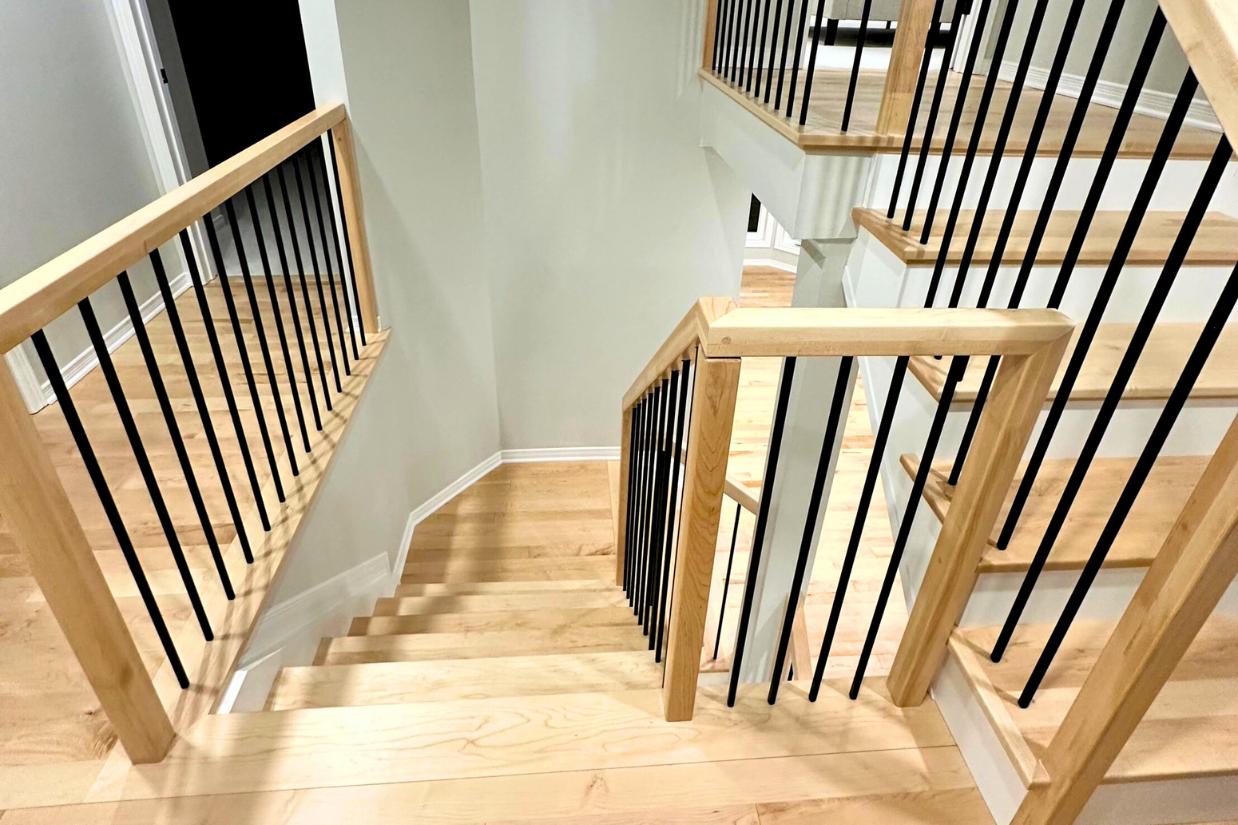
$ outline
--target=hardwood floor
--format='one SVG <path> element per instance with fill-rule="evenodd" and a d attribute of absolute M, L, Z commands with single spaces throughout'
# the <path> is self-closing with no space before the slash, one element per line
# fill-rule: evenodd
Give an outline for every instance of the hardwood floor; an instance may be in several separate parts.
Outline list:
<path fill-rule="evenodd" d="M 814 73 L 807 123 L 803 126 L 767 105 L 704 69 L 699 75 L 807 152 L 852 151 L 863 148 L 881 152 L 902 152 L 903 136 L 878 135 L 875 130 L 885 81 L 885 70 L 862 70 L 859 75 L 851 123 L 847 133 L 840 130 L 850 77 L 850 69 L 833 68 Z M 1093 102 L 1089 107 L 1074 153 L 1076 157 L 1100 157 L 1111 132 L 1119 110 Z M 1162 132 L 1164 120 L 1150 115 L 1134 114 L 1120 149 L 1123 157 L 1151 157 Z M 1077 101 L 1059 93 L 1055 98 L 1037 152 L 1043 155 L 1056 155 L 1060 150 Z M 1017 157 L 1025 151 L 1043 92 L 1027 87 L 1021 97 L 1005 156 Z M 1215 151 L 1220 133 L 1193 126 L 1183 127 L 1172 152 L 1175 158 L 1207 159 Z M 978 148 L 981 154 L 992 154 L 1011 89 L 1008 82 L 998 81 Z M 972 82 L 963 110 L 954 150 L 964 152 L 974 130 L 984 80 L 978 76 Z M 962 74 L 951 71 L 940 104 L 942 113 L 952 112 L 961 87 Z M 939 122 L 930 148 L 937 153 L 944 148 L 947 135 L 946 123 Z M 924 111 L 918 119 L 912 151 L 920 149 L 927 117 Z M 936 71 L 930 73 L 928 89 L 936 88 Z"/>

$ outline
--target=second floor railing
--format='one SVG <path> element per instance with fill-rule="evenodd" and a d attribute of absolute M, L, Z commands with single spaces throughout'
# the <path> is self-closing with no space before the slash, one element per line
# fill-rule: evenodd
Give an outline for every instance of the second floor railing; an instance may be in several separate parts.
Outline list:
<path fill-rule="evenodd" d="M 61 416 L 69 435 L 70 464 L 54 460 L 8 369 L 0 369 L 0 511 L 130 759 L 136 763 L 162 760 L 177 731 L 215 706 L 386 337 L 379 329 L 351 132 L 343 105 L 317 109 L 0 290 L 0 353 L 30 342 L 58 403 L 43 414 Z M 55 349 L 76 310 L 102 379 L 71 388 Z M 104 330 L 101 291 L 118 289 L 141 358 L 117 351 Z M 153 584 L 149 569 L 163 554 L 152 551 L 149 525 L 154 525 L 178 575 L 180 593 Z M 136 271 L 148 266 L 165 318 L 144 318 Z M 131 584 L 106 576 L 98 551 L 118 548 Z M 133 591 L 141 598 L 146 618 L 128 625 L 116 599 Z M 112 539 L 101 541 L 82 519 L 99 507 Z M 185 267 L 185 302 L 178 302 L 171 261 Z M 119 474 L 137 477 L 146 500 L 139 503 Z M 176 624 L 182 592 L 192 618 Z M 143 657 L 151 631 L 161 655 Z M 209 464 L 193 449 L 204 440 Z M 80 501 L 86 488 L 96 500 Z"/>

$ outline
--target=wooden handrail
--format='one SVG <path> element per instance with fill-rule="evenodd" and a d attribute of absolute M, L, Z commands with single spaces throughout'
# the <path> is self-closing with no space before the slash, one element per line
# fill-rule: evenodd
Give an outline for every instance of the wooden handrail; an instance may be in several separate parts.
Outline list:
<path fill-rule="evenodd" d="M 1227 135 L 1232 142 L 1238 142 L 1238 89 L 1235 85 L 1235 79 L 1238 75 L 1238 5 L 1231 0 L 1159 0 L 1160 6 Z"/>
<path fill-rule="evenodd" d="M 900 704 L 918 704 L 945 654 L 949 636 L 958 621 L 978 570 L 979 559 L 1071 335 L 1074 323 L 1056 310 L 912 309 L 741 309 L 725 298 L 699 300 L 677 325 L 624 396 L 616 580 L 624 582 L 627 498 L 633 405 L 688 352 L 695 363 L 692 415 L 685 468 L 679 547 L 676 557 L 664 689 L 665 718 L 672 721 L 692 718 L 700 665 L 700 654 L 723 496 L 728 490 L 726 475 L 741 357 L 945 355 L 1002 355 L 991 404 L 987 405 L 977 431 L 974 461 L 969 461 L 937 543 L 908 630 L 890 680 L 893 697 Z"/>
<path fill-rule="evenodd" d="M 343 103 L 320 107 L 119 221 L 0 290 L 0 355 L 10 350 L 148 254 L 184 228 L 237 193 L 326 131 L 347 121 Z M 348 157 L 340 157 L 342 180 L 346 169 L 351 174 L 345 192 L 346 209 L 355 187 L 355 168 L 349 143 Z M 359 207 L 354 215 L 348 214 L 350 236 L 363 229 Z M 358 293 L 372 295 L 372 289 L 362 290 L 359 283 L 370 276 L 358 270 Z M 351 238 L 355 250 L 365 248 L 363 242 Z"/>

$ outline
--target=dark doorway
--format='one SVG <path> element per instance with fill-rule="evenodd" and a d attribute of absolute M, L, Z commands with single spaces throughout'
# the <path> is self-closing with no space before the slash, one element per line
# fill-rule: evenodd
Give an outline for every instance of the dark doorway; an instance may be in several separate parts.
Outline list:
<path fill-rule="evenodd" d="M 167 0 L 208 164 L 215 165 L 315 108 L 298 0 L 264 0 L 260 3 L 225 0 L 210 3 L 199 0 Z"/>

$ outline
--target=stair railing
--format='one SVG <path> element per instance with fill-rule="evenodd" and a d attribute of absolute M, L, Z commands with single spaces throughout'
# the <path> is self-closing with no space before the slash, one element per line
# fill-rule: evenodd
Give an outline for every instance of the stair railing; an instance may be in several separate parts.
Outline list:
<path fill-rule="evenodd" d="M 663 647 L 659 628 L 666 628 L 664 708 L 668 721 L 692 719 L 722 507 L 741 359 L 745 357 L 781 357 L 785 360 L 748 576 L 729 699 L 733 704 L 762 541 L 796 359 L 810 357 L 842 358 L 840 374 L 850 377 L 853 359 L 860 356 L 997 355 L 1003 359 L 999 375 L 1001 403 L 989 405 L 977 435 L 977 460 L 969 463 L 937 543 L 890 676 L 890 692 L 899 705 L 919 704 L 927 693 L 976 578 L 980 556 L 1068 340 L 1073 326 L 1066 317 L 1052 310 L 782 309 L 736 309 L 727 299 L 705 299 L 683 318 L 624 396 L 617 574 L 659 658 Z M 821 461 L 828 464 L 828 448 L 842 432 L 837 425 L 844 394 L 836 391 Z M 783 645 L 785 655 L 798 598 L 788 599 Z M 805 543 L 790 594 L 799 592 L 808 549 Z M 684 455 L 683 487 L 678 489 L 673 465 Z M 893 559 L 887 580 L 892 583 L 899 560 Z M 810 533 L 816 514 L 809 512 L 806 531 Z M 771 702 L 779 679 L 773 676 Z"/>
<path fill-rule="evenodd" d="M 149 631 L 127 626 L 115 593 L 130 589 L 119 578 L 109 584 L 77 509 L 8 369 L 0 369 L 0 511 L 129 758 L 137 764 L 162 760 L 178 730 L 215 708 L 300 521 L 313 498 L 344 426 L 386 337 L 378 323 L 352 136 L 343 104 L 316 109 L 0 290 L 0 354 L 31 341 L 95 495 L 84 510 L 101 507 L 163 653 L 152 674 L 134 638 Z M 101 462 L 99 443 L 118 429 L 99 431 L 107 402 L 78 406 L 45 328 L 77 308 L 123 433 L 120 450 L 130 453 L 192 609 L 183 626 L 171 627 L 163 612 L 179 594 L 155 593 L 145 568 L 160 550 L 137 546 L 130 496 L 117 490 L 115 456 Z M 118 366 L 92 297 L 116 283 L 143 360 L 144 378 Z M 149 265 L 177 353 L 157 354 L 146 325 L 155 321 L 138 299 L 129 269 Z M 192 391 L 196 421 L 212 455 L 214 473 L 202 473 L 190 457 L 183 426 L 194 414 L 174 409 L 168 381 L 185 381 Z M 124 383 L 149 380 L 164 426 L 135 408 Z M 152 444 L 171 443 L 180 474 L 157 473 Z M 206 569 L 193 569 L 193 545 L 200 536 L 210 553 Z M 199 222 L 209 243 L 209 261 L 195 247 L 189 230 Z M 212 409 L 204 385 L 224 393 L 226 415 Z M 176 287 L 194 292 L 194 304 L 178 308 Z M 207 507 L 219 492 L 228 505 L 226 518 Z M 188 271 L 170 276 L 165 261 L 179 257 Z M 263 271 L 252 273 L 246 249 L 257 249 Z M 174 504 L 186 497 L 192 505 L 180 524 Z M 274 354 L 267 324 L 272 324 L 280 349 Z M 279 430 L 269 426 L 266 415 L 274 408 Z M 232 332 L 223 345 L 216 323 Z M 232 387 L 238 366 L 245 388 Z M 263 451 L 249 445 L 257 430 Z M 225 455 L 221 441 L 240 448 Z"/>

